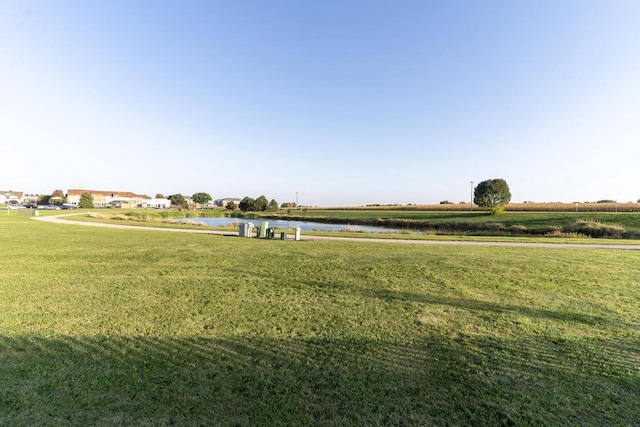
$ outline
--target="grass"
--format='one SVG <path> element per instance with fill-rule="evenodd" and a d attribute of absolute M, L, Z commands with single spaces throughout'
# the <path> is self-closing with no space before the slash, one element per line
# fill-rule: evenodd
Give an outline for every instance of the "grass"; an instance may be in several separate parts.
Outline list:
<path fill-rule="evenodd" d="M 358 225 L 377 225 L 386 227 L 410 230 L 422 230 L 428 234 L 461 236 L 534 237 L 547 237 L 577 240 L 581 238 L 601 238 L 635 240 L 640 239 L 640 212 L 507 212 L 502 215 L 492 216 L 482 212 L 454 211 L 380 210 L 361 210 L 317 210 L 270 213 L 248 213 L 234 212 L 234 216 L 256 219 L 261 217 Z M 177 218 L 200 218 L 225 216 L 230 214 L 222 211 L 211 211 L 145 210 L 105 210 L 97 213 L 99 221 L 106 222 L 127 220 L 142 225 L 148 223 L 163 227 L 172 227 L 171 220 Z"/>
<path fill-rule="evenodd" d="M 363 238 L 412 240 L 482 241 L 536 243 L 579 244 L 592 244 L 635 245 L 638 241 L 628 239 L 622 240 L 602 237 L 596 240 L 582 234 L 572 233 L 560 233 L 556 235 L 538 236 L 523 236 L 463 234 L 447 234 L 425 233 L 419 234 L 407 232 L 395 233 L 372 233 L 357 231 L 305 231 L 304 235 L 323 236 L 333 236 Z M 142 227 L 192 229 L 218 231 L 223 231 L 232 234 L 237 234 L 237 225 L 232 224 L 225 226 L 213 227 L 204 223 L 188 220 L 181 223 L 175 223 L 172 219 L 147 215 L 130 216 L 107 211 L 106 213 L 90 212 L 85 215 L 77 215 L 70 219 L 75 221 L 94 222 Z M 277 228 L 276 235 L 283 231 L 291 233 L 292 229 L 283 229 Z"/>
<path fill-rule="evenodd" d="M 609 227 L 609 234 L 627 238 L 640 239 L 640 213 L 634 212 L 506 212 L 501 215 L 492 216 L 484 212 L 456 211 L 378 210 L 310 210 L 292 212 L 289 217 L 301 220 L 327 221 L 344 221 L 354 224 L 394 226 L 433 229 L 440 233 L 461 234 L 511 234 L 556 235 L 560 233 L 568 236 L 577 228 L 576 224 L 587 223 L 597 225 L 594 230 L 582 227 L 581 231 L 588 233 L 593 232 L 595 238 L 600 236 L 604 227 Z"/>
<path fill-rule="evenodd" d="M 506 226 L 523 225 L 532 229 L 558 226 L 560 227 L 568 223 L 582 220 L 595 221 L 608 224 L 618 224 L 634 229 L 640 229 L 640 214 L 635 212 L 506 212 L 501 215 L 493 216 L 483 212 L 476 211 L 472 212 L 466 211 L 456 212 L 384 210 L 380 211 L 372 210 L 347 210 L 343 211 L 335 210 L 292 211 L 292 214 L 305 216 L 311 218 L 316 217 L 357 218 L 374 219 L 379 218 L 386 219 L 393 218 L 447 222 L 499 222 Z"/>
<path fill-rule="evenodd" d="M 129 230 L 98 229 L 42 223 L 18 216 L 0 216 L 0 240 L 0 425 L 493 425 L 633 425 L 640 417 L 640 332 L 637 305 L 640 298 L 640 254 L 634 251 L 422 246 L 347 242 L 289 242 Z"/>

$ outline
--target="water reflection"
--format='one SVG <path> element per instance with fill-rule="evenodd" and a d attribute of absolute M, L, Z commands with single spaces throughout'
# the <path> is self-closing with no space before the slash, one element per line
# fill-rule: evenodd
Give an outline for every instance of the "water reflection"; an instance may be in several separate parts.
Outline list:
<path fill-rule="evenodd" d="M 343 231 L 381 233 L 396 233 L 401 230 L 397 229 L 374 226 L 339 224 L 330 224 L 314 222 L 300 221 L 274 220 L 267 220 L 270 227 L 289 229 L 300 227 L 301 230 L 306 231 L 318 230 L 325 231 Z M 182 218 L 175 221 L 182 222 L 188 221 L 193 222 L 200 222 L 210 226 L 218 227 L 223 226 L 227 226 L 231 224 L 252 223 L 257 226 L 261 226 L 262 220 L 245 219 L 235 218 Z"/>

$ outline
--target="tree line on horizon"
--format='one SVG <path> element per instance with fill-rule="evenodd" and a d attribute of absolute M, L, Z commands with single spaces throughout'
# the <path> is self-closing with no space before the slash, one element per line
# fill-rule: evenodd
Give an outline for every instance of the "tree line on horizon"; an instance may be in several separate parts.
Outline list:
<path fill-rule="evenodd" d="M 499 178 L 482 181 L 474 188 L 473 197 L 473 203 L 486 210 L 493 215 L 498 215 L 504 212 L 506 205 L 511 201 L 511 193 L 506 180 Z M 259 212 L 269 211 L 274 212 L 281 208 L 285 209 L 296 208 L 296 202 L 285 202 L 280 207 L 275 199 L 268 201 L 265 195 L 254 198 L 246 196 L 237 204 L 229 201 L 225 209 L 232 210 L 238 209 L 244 212 L 250 211 Z M 154 198 L 170 200 L 172 206 L 189 210 L 189 200 L 179 193 L 165 197 L 162 193 L 157 193 Z M 54 198 L 59 205 L 67 200 L 63 190 L 57 189 L 50 195 L 42 195 L 38 198 L 37 205 L 46 205 L 52 203 Z M 191 197 L 191 201 L 199 205 L 205 205 L 212 200 L 211 194 L 204 192 L 196 192 Z M 94 200 L 90 192 L 86 192 L 81 195 L 79 203 L 79 208 L 94 208 Z M 603 199 L 595 202 L 583 202 L 583 203 L 606 204 L 616 204 L 617 200 Z M 441 206 L 455 203 L 446 200 L 440 202 Z M 461 205 L 468 202 L 460 201 Z M 523 202 L 526 204 L 535 202 Z M 151 199 L 148 195 L 144 197 Z M 379 205 L 367 205 L 371 206 L 381 206 Z M 640 199 L 636 202 L 640 204 Z"/>

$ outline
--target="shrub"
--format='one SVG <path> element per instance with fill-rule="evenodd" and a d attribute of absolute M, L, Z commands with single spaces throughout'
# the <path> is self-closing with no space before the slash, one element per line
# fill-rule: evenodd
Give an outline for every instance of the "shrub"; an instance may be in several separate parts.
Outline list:
<path fill-rule="evenodd" d="M 562 232 L 560 228 L 554 227 L 552 227 L 552 229 L 543 235 L 546 237 L 567 238 L 589 238 L 591 237 L 586 235 L 570 232 L 571 233 Z"/>
<path fill-rule="evenodd" d="M 499 205 L 488 208 L 491 215 L 499 215 L 503 214 L 505 210 L 505 206 L 503 205 Z"/>
<path fill-rule="evenodd" d="M 565 233 L 575 233 L 597 238 L 607 237 L 612 238 L 622 238 L 626 230 L 622 225 L 609 225 L 594 221 L 581 220 L 566 225 L 561 229 Z"/>
<path fill-rule="evenodd" d="M 528 230 L 526 226 L 518 224 L 514 224 L 507 228 L 507 231 L 514 234 L 526 234 Z"/>
<path fill-rule="evenodd" d="M 83 192 L 79 201 L 79 207 L 82 208 L 87 208 L 91 209 L 94 208 L 94 200 L 92 195 L 88 192 Z"/>

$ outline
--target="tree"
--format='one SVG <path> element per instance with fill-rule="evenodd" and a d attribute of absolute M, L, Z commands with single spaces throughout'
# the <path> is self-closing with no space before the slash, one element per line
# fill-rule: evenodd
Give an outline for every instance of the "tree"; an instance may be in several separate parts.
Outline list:
<path fill-rule="evenodd" d="M 86 208 L 90 209 L 94 208 L 94 200 L 92 195 L 88 192 L 83 192 L 81 195 L 79 202 L 79 208 Z"/>
<path fill-rule="evenodd" d="M 50 198 L 50 199 L 54 199 L 56 203 L 60 204 L 65 202 L 66 200 L 65 196 L 63 191 L 59 189 L 56 189 L 52 194 Z M 51 201 L 52 200 L 48 201 L 51 202 Z"/>
<path fill-rule="evenodd" d="M 176 206 L 183 207 L 184 207 L 185 202 L 184 195 L 183 197 L 180 193 L 169 196 L 168 198 L 171 202 L 171 204 Z"/>
<path fill-rule="evenodd" d="M 162 193 L 157 193 L 155 196 L 156 199 L 163 199 L 164 197 Z"/>
<path fill-rule="evenodd" d="M 252 211 L 255 210 L 255 201 L 254 199 L 247 196 L 240 201 L 239 205 L 239 209 L 244 212 L 248 211 Z"/>
<path fill-rule="evenodd" d="M 193 194 L 192 199 L 195 203 L 197 203 L 201 205 L 205 205 L 206 204 L 213 199 L 212 198 L 208 193 L 206 193 L 201 192 Z"/>
<path fill-rule="evenodd" d="M 254 205 L 254 210 L 257 211 L 266 211 L 268 207 L 269 203 L 267 199 L 264 195 L 261 195 L 255 200 Z"/>
<path fill-rule="evenodd" d="M 274 212 L 278 211 L 278 204 L 276 200 L 274 199 L 273 199 L 269 202 L 268 209 L 269 211 Z"/>
<path fill-rule="evenodd" d="M 226 206 L 225 206 L 227 210 L 231 210 L 232 211 L 236 209 L 236 204 L 232 201 L 228 201 L 230 202 L 227 202 Z"/>
<path fill-rule="evenodd" d="M 474 203 L 481 207 L 488 209 L 492 215 L 503 213 L 505 205 L 509 203 L 511 198 L 511 194 L 507 182 L 503 179 L 491 179 L 479 183 L 474 190 Z"/>

